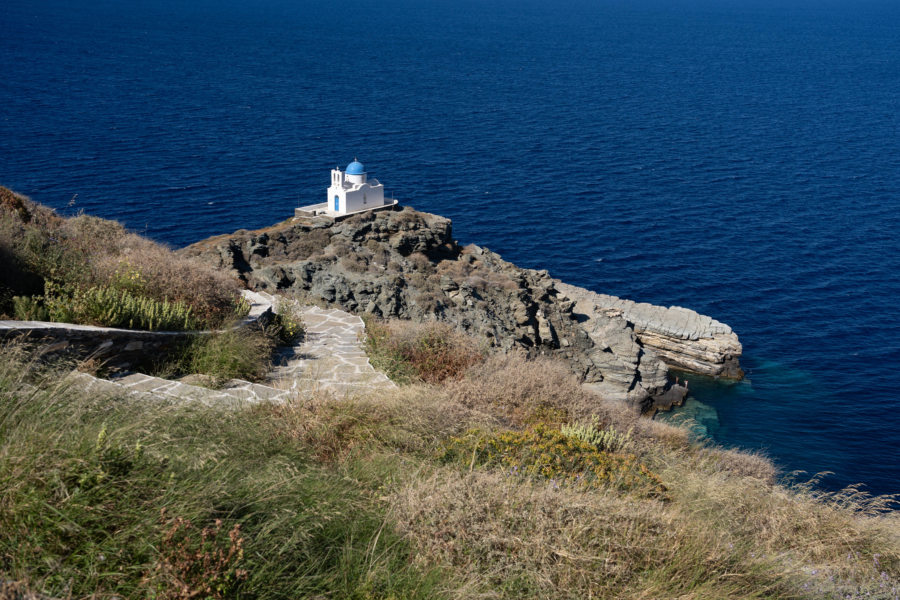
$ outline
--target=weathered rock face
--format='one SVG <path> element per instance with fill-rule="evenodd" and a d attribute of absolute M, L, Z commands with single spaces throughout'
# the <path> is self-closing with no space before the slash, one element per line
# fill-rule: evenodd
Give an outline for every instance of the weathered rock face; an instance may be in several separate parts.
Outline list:
<path fill-rule="evenodd" d="M 284 292 L 354 312 L 416 320 L 431 318 L 451 322 L 490 345 L 507 349 L 518 347 L 533 353 L 555 354 L 568 360 L 574 370 L 604 395 L 625 400 L 643 409 L 680 400 L 686 392 L 669 381 L 665 362 L 640 339 L 633 320 L 621 315 L 593 313 L 591 319 L 573 311 L 577 294 L 560 292 L 560 284 L 543 271 L 525 270 L 501 259 L 497 254 L 476 246 L 461 247 L 453 240 L 450 220 L 407 208 L 399 211 L 361 214 L 336 223 L 326 216 L 295 220 L 254 232 L 242 231 L 205 240 L 181 250 L 221 268 L 235 270 L 251 289 Z"/>
<path fill-rule="evenodd" d="M 646 349 L 651 350 L 669 367 L 710 376 L 740 379 L 744 375 L 739 364 L 742 348 L 737 336 L 729 326 L 704 315 L 682 307 L 663 307 L 596 293 L 557 281 L 557 288 L 576 302 L 576 314 L 617 314 L 632 324 L 637 338 Z"/>

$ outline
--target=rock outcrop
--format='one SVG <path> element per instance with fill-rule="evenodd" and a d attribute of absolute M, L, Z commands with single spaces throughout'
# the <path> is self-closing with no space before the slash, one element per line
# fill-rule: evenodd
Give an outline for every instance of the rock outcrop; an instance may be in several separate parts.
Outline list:
<path fill-rule="evenodd" d="M 739 364 L 742 348 L 737 336 L 729 326 L 692 310 L 677 306 L 663 307 L 593 292 L 557 281 L 557 288 L 576 302 L 575 313 L 585 315 L 616 315 L 632 324 L 637 338 L 646 349 L 651 350 L 668 366 L 675 369 L 711 376 L 739 379 L 744 376 Z"/>
<path fill-rule="evenodd" d="M 588 303 L 578 292 L 551 278 L 547 272 L 519 268 L 489 250 L 472 245 L 462 248 L 453 239 L 450 219 L 405 208 L 398 211 L 360 214 L 339 222 L 326 217 L 299 218 L 253 232 L 243 230 L 205 240 L 180 251 L 222 268 L 234 270 L 252 290 L 286 292 L 303 299 L 363 314 L 419 320 L 436 319 L 453 323 L 488 344 L 506 349 L 521 348 L 532 354 L 553 354 L 565 359 L 584 381 L 606 396 L 625 400 L 644 410 L 680 401 L 687 391 L 671 383 L 664 357 L 640 336 L 663 336 L 666 327 L 649 328 L 645 319 L 639 325 L 620 308 Z M 677 337 L 672 335 L 674 349 L 666 351 L 677 354 Z"/>

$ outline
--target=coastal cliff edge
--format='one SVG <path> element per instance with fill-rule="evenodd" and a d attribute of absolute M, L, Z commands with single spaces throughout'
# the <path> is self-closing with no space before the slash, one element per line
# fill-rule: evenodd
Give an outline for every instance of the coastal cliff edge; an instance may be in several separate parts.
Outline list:
<path fill-rule="evenodd" d="M 287 293 L 306 300 L 378 317 L 420 320 L 435 319 L 452 323 L 491 346 L 562 357 L 587 385 L 605 397 L 625 401 L 644 412 L 681 403 L 688 390 L 669 377 L 669 368 L 714 376 L 740 378 L 741 345 L 733 331 L 726 325 L 688 309 L 659 307 L 596 293 L 553 279 L 547 272 L 521 268 L 502 259 L 498 254 L 476 245 L 460 246 L 452 237 L 452 222 L 444 217 L 408 209 L 361 214 L 339 222 L 327 217 L 298 218 L 255 231 L 244 230 L 203 240 L 178 251 L 220 268 L 233 271 L 253 290 Z"/>

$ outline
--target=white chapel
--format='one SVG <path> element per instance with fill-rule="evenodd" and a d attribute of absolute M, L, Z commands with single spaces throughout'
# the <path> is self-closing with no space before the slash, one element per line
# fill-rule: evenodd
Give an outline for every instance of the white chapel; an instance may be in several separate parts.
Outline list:
<path fill-rule="evenodd" d="M 385 200 L 384 193 L 384 186 L 376 179 L 369 179 L 362 163 L 355 159 L 343 171 L 338 167 L 331 170 L 331 184 L 327 191 L 327 198 L 326 202 L 299 208 L 295 210 L 297 216 L 312 215 L 325 215 L 335 217 L 339 217 L 369 210 L 377 209 L 397 204 L 397 200 L 391 199 Z"/>
<path fill-rule="evenodd" d="M 327 191 L 328 209 L 338 214 L 345 214 L 382 206 L 385 205 L 384 196 L 384 186 L 376 179 L 369 180 L 363 164 L 354 159 L 343 172 L 338 168 L 331 170 L 331 185 Z"/>

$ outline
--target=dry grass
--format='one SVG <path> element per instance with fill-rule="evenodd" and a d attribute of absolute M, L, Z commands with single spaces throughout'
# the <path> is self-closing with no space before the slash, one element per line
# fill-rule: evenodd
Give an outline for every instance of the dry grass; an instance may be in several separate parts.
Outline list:
<path fill-rule="evenodd" d="M 742 477 L 751 477 L 770 484 L 774 484 L 778 475 L 778 470 L 769 458 L 760 452 L 747 451 L 714 447 L 710 448 L 703 448 L 700 452 L 700 456 L 708 462 L 710 470 L 724 470 Z"/>
<path fill-rule="evenodd" d="M 30 590 L 24 585 L 20 583 L 6 581 L 0 580 L 0 600 L 44 600 L 44 597 Z"/>
<path fill-rule="evenodd" d="M 158 509 L 148 507 L 151 502 L 181 503 L 184 516 L 205 527 L 222 513 L 231 518 L 222 532 L 240 522 L 247 541 L 248 580 L 238 582 L 263 597 L 303 596 L 294 580 L 278 584 L 282 567 L 300 575 L 315 568 L 320 578 L 302 588 L 308 597 L 327 589 L 339 590 L 328 597 L 389 598 L 389 593 L 366 592 L 365 582 L 377 574 L 386 590 L 399 569 L 420 597 L 497 598 L 721 599 L 726 598 L 895 598 L 900 588 L 900 514 L 885 514 L 890 499 L 867 497 L 852 489 L 836 495 L 815 492 L 813 487 L 774 485 L 774 469 L 765 457 L 690 443 L 684 430 L 649 421 L 583 393 L 574 378 L 557 364 L 513 355 L 493 358 L 471 368 L 465 380 L 439 385 L 416 384 L 359 397 L 340 398 L 325 394 L 302 397 L 283 405 L 256 405 L 244 413 L 202 409 L 148 417 L 157 408 L 90 399 L 90 429 L 80 435 L 71 466 L 90 464 L 100 429 L 110 422 L 111 458 L 134 462 L 130 478 L 101 497 L 111 507 L 98 521 L 92 511 L 74 512 L 70 501 L 54 497 L 54 506 L 67 519 L 95 519 L 97 539 L 108 545 L 105 523 L 112 518 L 127 535 L 115 543 L 138 545 L 144 553 L 138 575 L 154 562 L 159 546 L 144 545 L 135 524 L 151 532 L 158 530 Z M 665 485 L 665 497 L 642 494 L 631 486 L 586 486 L 577 481 L 526 476 L 509 461 L 518 455 L 504 446 L 493 460 L 440 460 L 448 441 L 476 428 L 488 437 L 507 434 L 517 445 L 529 431 L 558 432 L 552 420 L 580 419 L 592 413 L 620 431 L 635 427 L 629 448 Z M 43 494 L 44 474 L 54 463 L 46 424 L 53 415 L 45 410 L 25 427 L 0 419 L 14 451 L 0 452 L 0 465 L 19 494 L 27 483 Z M 36 524 L 53 517 L 54 527 L 17 528 L 17 537 L 43 536 L 57 545 L 42 544 L 11 576 L 28 584 L 27 573 L 45 573 L 48 559 L 81 573 L 91 573 L 91 552 L 66 553 L 57 541 L 65 521 L 45 511 L 36 499 L 5 512 L 0 497 L 0 521 L 33 509 Z M 29 358 L 6 353 L 10 368 L 0 369 L 0 404 L 28 387 L 18 376 Z M 55 426 L 60 439 L 84 426 L 86 412 Z M 339 588 L 349 570 L 355 574 L 354 596 Z M 527 455 L 550 466 L 559 464 L 555 456 Z M 417 574 L 441 574 L 424 588 Z M 146 443 L 147 453 L 139 462 L 135 442 Z M 175 484 L 169 482 L 160 469 L 175 469 Z M 69 398 L 53 410 L 73 409 Z M 504 431 L 504 424 L 522 428 L 524 433 Z M 140 511 L 140 520 L 116 511 Z M 528 428 L 543 415 L 551 420 Z M 3 551 L 21 554 L 14 543 Z"/>
<path fill-rule="evenodd" d="M 461 377 L 470 367 L 483 359 L 484 351 L 475 339 L 442 322 L 415 323 L 398 321 L 377 321 L 369 318 L 366 322 L 366 348 L 373 366 L 383 371 L 393 380 L 399 383 L 422 382 L 435 384 Z"/>
<path fill-rule="evenodd" d="M 415 385 L 403 387 L 388 393 L 339 398 L 325 392 L 279 405 L 264 405 L 257 409 L 270 417 L 274 428 L 280 434 L 309 447 L 320 461 L 334 462 L 355 454 L 376 450 L 419 454 L 428 454 L 445 439 L 468 428 L 493 424 L 490 417 L 456 404 L 447 403 L 427 386 Z"/>
<path fill-rule="evenodd" d="M 900 591 L 900 522 L 896 513 L 886 516 L 881 513 L 893 503 L 889 498 L 874 498 L 859 494 L 852 489 L 836 494 L 817 492 L 809 485 L 790 487 L 769 485 L 755 476 L 735 476 L 733 472 L 699 468 L 689 462 L 661 474 L 677 484 L 672 491 L 684 520 L 729 532 L 745 549 L 743 562 L 768 564 L 773 577 L 794 586 L 793 593 L 802 597 L 888 598 Z"/>
<path fill-rule="evenodd" d="M 667 473 L 677 494 L 673 502 L 640 499 L 608 490 L 590 492 L 527 480 L 508 473 L 445 469 L 408 482 L 391 496 L 395 520 L 417 548 L 420 565 L 449 565 L 462 576 L 483 581 L 482 597 L 533 598 L 890 598 L 897 591 L 900 538 L 897 518 L 874 518 L 755 480 L 681 471 Z"/>
<path fill-rule="evenodd" d="M 483 592 L 489 597 L 572 597 L 609 596 L 609 591 L 623 588 L 632 577 L 632 566 L 637 562 L 646 564 L 650 556 L 665 550 L 643 546 L 646 533 L 666 531 L 662 503 L 637 504 L 605 491 L 584 493 L 521 480 L 512 475 L 489 472 L 464 473 L 454 470 L 441 470 L 396 492 L 392 499 L 394 514 L 402 531 L 413 540 L 420 553 L 417 558 L 423 565 L 432 562 L 450 565 L 484 581 Z"/>
<path fill-rule="evenodd" d="M 693 450 L 694 444 L 687 429 L 644 418 L 623 403 L 611 402 L 584 388 L 565 362 L 558 359 L 543 356 L 530 359 L 520 352 L 494 354 L 467 370 L 463 378 L 446 382 L 441 388 L 448 401 L 490 415 L 507 427 L 520 428 L 540 423 L 559 425 L 585 422 L 595 417 L 599 428 L 610 428 L 621 432 L 632 431 L 633 450 L 640 455 L 658 455 L 661 447 L 667 449 L 673 456 Z M 708 450 L 722 463 L 731 463 L 734 469 L 755 469 L 759 472 L 774 471 L 774 467 L 762 457 L 752 458 L 740 453 L 721 455 L 725 450 Z"/>
<path fill-rule="evenodd" d="M 669 451 L 687 451 L 693 448 L 694 444 L 693 436 L 690 430 L 661 422 L 644 418 L 640 418 L 636 415 L 629 415 L 634 428 L 635 438 L 639 443 L 647 442 L 650 449 L 661 447 Z"/>
<path fill-rule="evenodd" d="M 522 426 L 541 421 L 560 422 L 573 422 L 597 413 L 607 425 L 613 418 L 606 405 L 595 395 L 583 389 L 578 380 L 565 363 L 546 357 L 529 360 L 522 354 L 514 352 L 506 354 L 496 354 L 469 369 L 463 378 L 449 383 L 444 387 L 449 400 L 473 409 L 490 414 L 512 426 Z M 624 415 L 617 415 L 618 420 Z"/>

